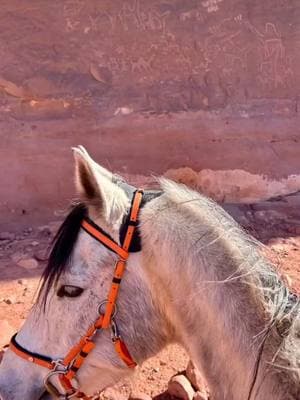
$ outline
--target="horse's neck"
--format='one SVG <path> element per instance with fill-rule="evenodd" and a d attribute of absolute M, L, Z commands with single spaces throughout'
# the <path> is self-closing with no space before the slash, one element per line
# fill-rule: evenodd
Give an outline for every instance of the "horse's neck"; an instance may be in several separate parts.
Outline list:
<path fill-rule="evenodd" d="M 179 218 L 175 215 L 169 215 L 167 222 L 159 227 L 155 224 L 150 228 L 146 240 L 149 244 L 145 250 L 147 269 L 153 281 L 154 295 L 176 332 L 178 341 L 182 343 L 203 373 L 206 378 L 214 400 L 248 400 L 252 383 L 257 372 L 256 381 L 251 399 L 263 400 L 267 398 L 271 400 L 296 399 L 292 394 L 289 398 L 287 386 L 281 394 L 280 382 L 276 373 L 268 373 L 267 368 L 280 345 L 280 339 L 275 329 L 268 331 L 268 339 L 263 347 L 262 344 L 268 321 L 262 297 L 251 278 L 227 280 L 236 277 L 237 270 L 239 274 L 245 273 L 245 269 L 239 269 L 241 260 L 235 258 L 230 248 L 222 247 L 222 240 L 216 241 L 208 235 L 205 241 L 198 240 L 204 232 L 197 232 L 197 236 L 193 237 L 197 228 L 192 221 L 188 221 L 190 242 L 184 232 L 183 216 L 179 222 L 181 227 L 175 227 L 169 235 L 164 227 Z M 261 355 L 261 361 L 256 372 L 257 361 Z M 206 250 L 196 251 L 202 246 Z"/>
<path fill-rule="evenodd" d="M 280 375 L 276 375 L 277 371 L 269 364 L 280 345 L 281 339 L 274 328 L 268 332 L 267 341 L 263 344 L 267 325 L 261 309 L 253 302 L 249 292 L 249 299 L 246 292 L 250 291 L 249 287 L 236 284 L 213 284 L 199 285 L 194 273 L 187 277 L 186 263 L 181 265 L 182 274 L 179 273 L 173 262 L 161 280 L 155 282 L 160 304 L 167 315 L 177 334 L 176 338 L 186 349 L 207 380 L 211 393 L 211 398 L 215 400 L 247 400 L 251 391 L 251 385 L 255 380 L 252 399 L 259 400 L 277 400 L 296 399 L 296 397 L 287 397 L 287 388 L 281 388 Z M 260 358 L 256 377 L 256 365 Z M 169 282 L 166 287 L 162 281 Z M 176 277 L 173 281 L 170 276 Z M 241 304 L 240 310 L 236 310 Z M 291 379 L 291 389 L 293 384 Z"/>

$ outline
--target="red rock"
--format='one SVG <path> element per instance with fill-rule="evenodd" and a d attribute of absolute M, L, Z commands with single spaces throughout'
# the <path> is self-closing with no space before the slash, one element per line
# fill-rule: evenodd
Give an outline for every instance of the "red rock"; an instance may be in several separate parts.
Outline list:
<path fill-rule="evenodd" d="M 198 369 L 194 366 L 193 362 L 190 360 L 187 366 L 186 371 L 186 375 L 188 379 L 191 383 L 195 390 L 200 391 L 205 391 L 206 386 L 207 386 L 205 381 Z"/>
<path fill-rule="evenodd" d="M 28 259 L 20 259 L 22 260 L 18 261 L 18 265 L 23 268 L 28 269 L 33 269 L 38 268 L 39 264 L 38 263 L 35 259 L 31 258 L 26 258 Z"/>
<path fill-rule="evenodd" d="M 195 392 L 187 378 L 183 375 L 177 375 L 173 377 L 172 377 L 168 385 L 168 393 L 172 396 L 176 397 L 181 400 L 193 400 L 193 399 Z"/>
<path fill-rule="evenodd" d="M 247 179 L 236 185 L 227 179 L 226 184 L 235 195 L 260 196 L 260 191 L 266 187 L 271 196 L 296 191 L 299 168 L 299 97 L 300 78 L 299 58 L 292 53 L 299 43 L 298 2 L 269 0 L 247 2 L 247 14 L 254 15 L 256 29 L 248 27 L 254 22 L 242 11 L 246 0 L 228 0 L 225 7 L 221 1 L 213 0 L 197 2 L 169 1 L 160 2 L 148 1 L 131 7 L 122 0 L 109 1 L 101 18 L 97 15 L 90 18 L 90 10 L 97 9 L 100 0 L 90 0 L 73 26 L 72 11 L 66 10 L 65 2 L 43 2 L 44 6 L 29 10 L 31 29 L 27 29 L 27 18 L 15 17 L 14 1 L 5 2 L 6 18 L 2 20 L 1 39 L 1 58 L 6 61 L 1 79 L 1 139 L 6 145 L 0 159 L 1 205 L 1 226 L 16 223 L 33 223 L 33 216 L 40 214 L 44 221 L 74 193 L 71 176 L 73 169 L 70 155 L 66 150 L 79 138 L 83 138 L 87 148 L 92 150 L 95 159 L 111 165 L 113 170 L 146 175 L 151 171 L 158 176 L 171 168 L 189 167 L 194 171 L 234 171 L 244 169 L 257 177 L 262 176 L 260 186 L 249 183 Z M 21 140 L 11 140 L 11 120 L 26 124 L 26 132 Z M 222 35 L 215 33 L 213 15 L 221 22 Z M 248 46 L 251 41 L 251 56 L 248 61 L 242 49 Z M 63 14 L 66 18 L 54 18 L 50 27 L 49 16 Z M 40 42 L 48 46 L 37 46 L 35 42 L 38 30 Z M 101 121 L 111 116 L 108 126 L 102 126 Z M 43 132 L 43 146 L 39 145 L 39 132 Z M 234 61 L 240 57 L 248 68 Z M 27 97 L 17 102 L 12 95 Z M 230 39 L 230 46 L 223 43 L 225 37 Z M 204 69 L 198 67 L 202 62 L 207 64 Z M 127 151 L 120 144 L 121 137 Z M 68 41 L 72 33 L 72 46 Z M 197 39 L 195 47 L 193 40 L 195 34 Z M 219 196 L 218 187 L 214 195 Z"/>
<path fill-rule="evenodd" d="M 0 241 L 8 240 L 11 241 L 15 239 L 15 234 L 10 232 L 0 232 Z"/>

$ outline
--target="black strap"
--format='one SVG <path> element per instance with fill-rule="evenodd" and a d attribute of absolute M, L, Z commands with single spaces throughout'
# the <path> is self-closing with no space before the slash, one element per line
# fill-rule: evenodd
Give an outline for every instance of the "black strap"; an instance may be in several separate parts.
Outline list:
<path fill-rule="evenodd" d="M 119 235 L 119 239 L 122 246 L 127 232 L 127 227 L 131 224 L 130 219 L 131 210 L 135 193 L 137 189 L 133 188 L 135 189 L 131 195 L 131 206 L 129 212 L 124 216 L 122 224 L 120 230 Z M 139 227 L 139 218 L 135 224 L 137 227 L 134 232 L 134 234 L 128 252 L 132 253 L 141 251 L 142 246 L 141 241 L 141 237 Z M 162 190 L 147 190 L 143 192 L 143 197 L 140 206 L 141 210 L 145 204 L 158 197 L 162 194 Z"/>
<path fill-rule="evenodd" d="M 31 357 L 45 361 L 49 363 L 53 362 L 52 358 L 42 355 L 37 353 L 31 352 L 24 348 L 16 341 L 16 337 L 18 333 L 12 336 L 11 341 L 11 342 L 17 349 Z"/>

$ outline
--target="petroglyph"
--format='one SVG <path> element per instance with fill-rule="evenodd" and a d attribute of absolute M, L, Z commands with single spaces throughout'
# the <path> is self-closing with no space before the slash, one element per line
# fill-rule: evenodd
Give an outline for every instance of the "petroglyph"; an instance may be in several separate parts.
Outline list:
<path fill-rule="evenodd" d="M 152 8 L 147 9 L 142 8 L 139 0 L 135 0 L 134 2 L 124 2 L 122 6 L 120 11 L 114 15 L 111 15 L 109 12 L 105 11 L 104 14 L 108 19 L 110 23 L 113 30 L 119 29 L 123 29 L 124 31 L 128 31 L 133 28 L 142 31 L 161 31 L 164 35 L 166 32 L 166 19 L 170 13 L 169 11 L 162 13 L 157 12 L 156 10 Z"/>
<path fill-rule="evenodd" d="M 276 89 L 280 85 L 284 85 L 286 84 L 284 75 L 282 74 L 283 70 L 282 69 L 286 67 L 285 47 L 281 38 L 281 36 L 273 23 L 266 23 L 265 27 L 265 31 L 263 35 L 263 58 L 260 67 L 262 75 L 261 78 L 262 82 L 266 84 L 266 85 L 270 84 L 275 86 Z"/>
<path fill-rule="evenodd" d="M 209 13 L 215 12 L 219 10 L 219 8 L 218 4 L 222 2 L 224 0 L 204 0 L 206 1 L 202 1 L 202 5 L 207 11 Z"/>
<path fill-rule="evenodd" d="M 291 57 L 286 54 L 286 49 L 280 32 L 276 25 L 270 22 L 266 22 L 264 32 L 261 32 L 248 21 L 244 21 L 245 26 L 255 35 L 259 42 L 259 54 L 260 58 L 259 71 L 259 81 L 267 88 L 278 87 L 282 86 L 286 87 L 292 84 L 294 73 L 291 64 Z"/>
<path fill-rule="evenodd" d="M 155 56 L 152 54 L 147 61 L 144 57 L 139 57 L 138 59 L 134 60 L 132 60 L 131 65 L 131 71 L 134 72 L 148 72 L 148 74 L 151 70 L 151 62 Z"/>
<path fill-rule="evenodd" d="M 207 70 L 213 69 L 219 76 L 224 85 L 227 86 L 227 92 L 231 94 L 238 89 L 236 89 L 236 76 L 243 76 L 247 65 L 247 53 L 251 50 L 252 46 L 251 42 L 245 41 L 244 38 L 245 33 L 239 23 L 237 23 L 235 17 L 232 18 L 227 18 L 215 25 L 209 27 L 209 36 L 205 38 L 203 45 L 203 54 L 207 64 Z"/>
<path fill-rule="evenodd" d="M 296 50 L 292 53 L 283 35 L 283 29 L 278 21 L 269 22 L 263 18 L 253 21 L 248 19 L 248 15 L 238 11 L 233 15 L 224 0 L 202 0 L 189 6 L 187 1 L 184 7 L 177 9 L 171 1 L 163 6 L 157 2 L 149 2 L 138 0 L 126 0 L 115 5 L 115 3 L 108 3 L 96 12 L 91 8 L 84 7 L 84 2 L 77 0 L 74 7 L 64 6 L 64 15 L 68 31 L 79 32 L 90 35 L 95 31 L 99 36 L 99 41 L 104 44 L 99 48 L 93 50 L 93 62 L 105 66 L 112 71 L 115 85 L 122 84 L 126 73 L 139 84 L 152 86 L 155 81 L 174 82 L 182 81 L 183 86 L 188 87 L 188 82 L 192 82 L 191 104 L 196 107 L 210 107 L 210 99 L 222 93 L 240 103 L 260 95 L 261 87 L 264 91 L 264 96 L 273 96 L 281 90 L 291 88 L 295 79 L 294 67 Z M 205 77 L 209 73 L 218 84 L 206 89 Z M 109 44 L 105 34 L 108 30 L 115 46 Z M 248 86 L 249 73 L 254 76 L 253 85 Z M 203 96 L 208 100 L 203 103 Z M 193 99 L 202 98 L 199 102 Z M 215 14 L 219 12 L 220 17 Z"/>
<path fill-rule="evenodd" d="M 202 24 L 205 20 L 205 16 L 203 14 L 203 10 L 199 8 L 200 9 L 195 9 L 185 12 L 181 13 L 179 16 L 180 21 L 184 22 L 193 19 L 198 22 L 202 22 Z"/>
<path fill-rule="evenodd" d="M 66 30 L 70 32 L 74 31 L 79 28 L 80 24 L 80 15 L 85 5 L 83 0 L 77 0 L 73 2 L 71 3 L 73 4 L 64 4 L 63 9 L 63 14 L 65 18 L 66 22 Z"/>
<path fill-rule="evenodd" d="M 293 59 L 291 54 L 288 54 L 284 40 L 279 29 L 274 23 L 266 22 L 264 30 L 260 31 L 248 20 L 241 14 L 238 15 L 224 19 L 217 24 L 213 25 L 208 28 L 210 35 L 204 39 L 204 43 L 200 42 L 199 47 L 202 47 L 203 54 L 207 64 L 206 70 L 212 69 L 218 74 L 230 95 L 241 92 L 238 86 L 242 88 L 243 80 L 246 71 L 250 69 L 255 70 L 255 85 L 249 89 L 251 93 L 260 90 L 260 85 L 270 93 L 275 89 L 292 87 L 294 80 Z M 237 85 L 237 77 L 240 77 Z"/>

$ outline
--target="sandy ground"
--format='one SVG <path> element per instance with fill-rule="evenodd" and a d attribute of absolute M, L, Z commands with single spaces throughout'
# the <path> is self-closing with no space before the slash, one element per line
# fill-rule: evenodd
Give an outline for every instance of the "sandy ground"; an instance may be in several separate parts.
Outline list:
<path fill-rule="evenodd" d="M 0 345 L 1 347 L 11 334 L 21 326 L 33 302 L 40 276 L 46 262 L 46 252 L 60 221 L 52 221 L 49 225 L 25 229 L 20 232 L 1 232 L 0 237 L 0 326 L 1 330 Z M 299 195 L 295 197 L 268 202 L 257 205 L 226 205 L 225 208 L 253 235 L 266 244 L 269 250 L 267 252 L 285 278 L 288 285 L 295 291 L 300 292 L 300 218 Z M 171 399 L 165 392 L 169 378 L 177 372 L 185 369 L 188 359 L 184 351 L 179 346 L 170 346 L 140 367 L 133 380 L 122 382 L 117 385 L 116 389 L 107 393 L 106 398 L 117 398 L 121 400 L 131 393 L 141 392 L 148 394 L 153 398 L 163 400 Z"/>

